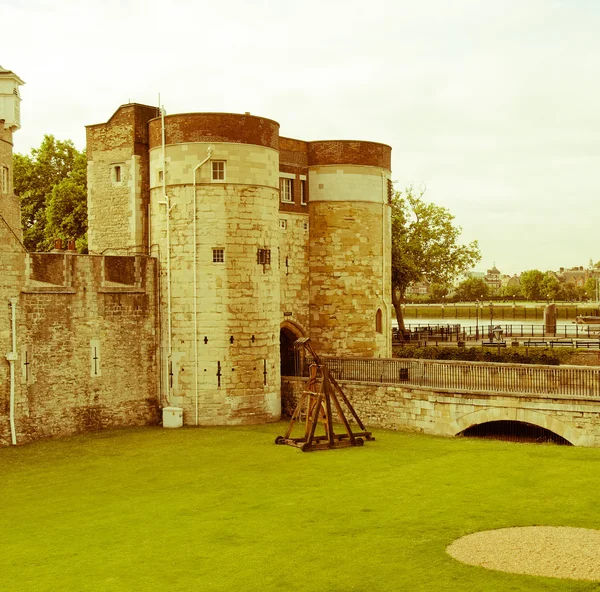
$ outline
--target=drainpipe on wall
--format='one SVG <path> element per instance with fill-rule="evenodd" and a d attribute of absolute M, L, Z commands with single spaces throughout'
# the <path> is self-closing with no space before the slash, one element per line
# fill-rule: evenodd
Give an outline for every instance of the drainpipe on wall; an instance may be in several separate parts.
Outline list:
<path fill-rule="evenodd" d="M 172 346 L 172 325 L 171 292 L 171 256 L 170 233 L 170 212 L 172 207 L 166 189 L 166 144 L 165 121 L 164 122 L 165 111 L 164 106 L 161 106 L 161 129 L 162 151 L 162 187 L 163 197 L 165 206 L 166 224 L 166 256 L 167 278 L 167 334 L 168 348 L 166 360 L 166 370 L 165 374 L 166 380 L 166 387 L 165 392 L 167 403 L 170 406 L 170 395 L 171 391 L 169 365 L 171 364 Z"/>
<path fill-rule="evenodd" d="M 385 301 L 385 281 L 387 270 L 385 257 L 386 253 L 386 232 L 387 218 L 386 214 L 387 194 L 387 179 L 386 175 L 382 170 L 382 273 L 382 299 L 383 306 L 386 312 L 385 318 L 386 320 L 385 327 L 382 327 L 384 335 L 388 335 L 386 339 L 386 344 L 389 337 L 389 332 L 391 331 L 391 326 L 386 325 L 388 320 L 391 322 L 391 313 Z M 386 352 L 386 354 L 391 356 L 391 352 Z"/>
<path fill-rule="evenodd" d="M 10 389 L 9 416 L 12 446 L 17 444 L 15 422 L 15 363 L 17 359 L 16 326 L 16 307 L 18 299 L 16 298 L 9 299 L 11 310 L 12 334 L 12 351 L 6 354 L 6 359 L 8 360 L 10 367 Z"/>
<path fill-rule="evenodd" d="M 207 150 L 207 157 L 193 169 L 193 206 L 194 210 L 193 229 L 194 257 L 193 255 L 193 296 L 194 300 L 193 305 L 194 331 L 194 348 L 195 370 L 195 424 L 199 426 L 199 411 L 198 406 L 199 402 L 198 377 L 198 339 L 197 306 L 197 188 L 196 184 L 197 172 L 210 158 L 212 153 L 212 147 L 209 146 Z"/>

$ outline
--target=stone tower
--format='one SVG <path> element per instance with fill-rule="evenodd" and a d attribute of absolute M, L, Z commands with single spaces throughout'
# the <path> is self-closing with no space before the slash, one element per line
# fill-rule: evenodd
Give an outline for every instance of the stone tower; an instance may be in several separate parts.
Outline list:
<path fill-rule="evenodd" d="M 148 216 L 149 196 L 148 157 L 148 121 L 158 115 L 158 108 L 132 103 L 120 107 L 107 123 L 86 126 L 86 146 L 88 163 L 94 163 L 88 166 L 88 245 L 89 253 L 123 254 L 148 253 Z"/>
<path fill-rule="evenodd" d="M 13 132 L 21 128 L 20 111 L 21 100 L 18 87 L 25 83 L 13 72 L 0 67 L 0 213 L 16 235 L 22 238 L 19 201 L 14 195 L 13 188 L 13 166 L 12 162 L 13 144 Z"/>
<path fill-rule="evenodd" d="M 237 424 L 278 420 L 280 416 L 280 376 L 294 368 L 293 342 L 299 337 L 310 337 L 319 351 L 327 355 L 389 357 L 391 353 L 390 203 L 389 195 L 391 148 L 383 144 L 354 141 L 309 142 L 280 136 L 278 122 L 248 114 L 192 113 L 167 116 L 155 108 L 142 105 L 122 105 L 106 124 L 88 126 L 89 250 L 107 254 L 142 252 L 159 258 L 161 361 L 161 400 L 164 405 L 183 407 L 185 424 Z"/>
<path fill-rule="evenodd" d="M 165 369 L 173 404 L 183 407 L 188 423 L 229 424 L 272 421 L 280 417 L 279 327 L 280 305 L 279 297 L 278 240 L 278 124 L 270 120 L 251 116 L 214 113 L 199 113 L 164 117 L 165 148 L 163 153 L 161 117 L 149 123 L 151 241 L 166 273 L 161 276 L 164 326 L 168 364 Z"/>
<path fill-rule="evenodd" d="M 310 198 L 310 244 L 309 257 L 311 338 L 317 350 L 329 355 L 351 355 L 367 357 L 391 357 L 391 284 L 390 261 L 391 240 L 390 197 L 391 147 L 382 144 L 352 141 L 309 142 L 308 151 Z"/>

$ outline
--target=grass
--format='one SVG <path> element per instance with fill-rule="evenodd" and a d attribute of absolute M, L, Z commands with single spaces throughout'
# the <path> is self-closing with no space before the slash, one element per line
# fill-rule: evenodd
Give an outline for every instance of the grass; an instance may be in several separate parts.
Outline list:
<path fill-rule="evenodd" d="M 460 564 L 445 554 L 445 547 L 456 538 L 478 530 L 527 525 L 562 525 L 600 529 L 600 450 L 443 438 L 375 430 L 377 440 L 361 448 L 309 453 L 273 444 L 275 436 L 284 432 L 284 423 L 264 426 L 167 430 L 156 428 L 110 431 L 0 450 L 0 569 L 3 591 L 274 591 L 313 592 L 454 591 L 561 591 L 600 590 L 600 584 L 508 574 Z"/>

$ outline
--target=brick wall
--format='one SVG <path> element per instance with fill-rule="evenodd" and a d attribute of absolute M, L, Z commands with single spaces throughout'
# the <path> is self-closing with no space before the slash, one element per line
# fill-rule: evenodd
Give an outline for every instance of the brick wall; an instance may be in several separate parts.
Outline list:
<path fill-rule="evenodd" d="M 114 266 L 106 265 L 106 257 L 74 255 L 27 254 L 26 274 L 15 272 L 15 282 L 9 293 L 18 296 L 18 351 L 16 391 L 16 423 L 18 444 L 45 437 L 66 435 L 100 428 L 152 424 L 158 421 L 158 389 L 156 272 L 155 259 L 139 256 L 127 263 L 120 261 L 127 273 L 115 275 Z M 0 377 L 0 444 L 8 444 L 10 440 L 8 413 L 8 367 L 4 364 Z M 2 351 L 9 351 L 9 319 L 6 312 L 0 315 L 0 336 Z M 108 279 L 105 267 L 113 269 L 112 281 Z M 48 273 L 44 272 L 44 257 L 48 258 Z M 9 296 L 5 289 L 1 296 Z M 22 292 L 15 287 L 20 284 Z"/>

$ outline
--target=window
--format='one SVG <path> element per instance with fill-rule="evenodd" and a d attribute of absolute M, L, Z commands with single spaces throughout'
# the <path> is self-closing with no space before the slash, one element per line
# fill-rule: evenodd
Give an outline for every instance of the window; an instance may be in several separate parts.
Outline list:
<path fill-rule="evenodd" d="M 121 182 L 121 167 L 120 165 L 116 165 L 114 168 L 114 179 L 117 183 Z"/>
<path fill-rule="evenodd" d="M 309 229 L 309 224 L 306 220 L 304 223 L 303 221 L 303 227 L 304 231 L 308 231 Z"/>
<path fill-rule="evenodd" d="M 381 309 L 378 309 L 376 313 L 376 319 L 375 317 L 376 327 L 376 332 L 382 334 L 380 333 L 383 333 L 382 323 L 383 325 L 382 313 Z"/>
<path fill-rule="evenodd" d="M 212 175 L 212 181 L 225 181 L 226 177 L 225 176 L 225 172 L 226 168 L 225 165 L 225 161 L 219 161 L 213 160 L 215 161 L 211 161 Z"/>
<path fill-rule="evenodd" d="M 260 264 L 266 265 L 271 263 L 271 253 L 270 249 L 258 249 L 257 254 L 257 263 Z"/>
<path fill-rule="evenodd" d="M 281 202 L 288 203 L 294 203 L 293 194 L 293 179 L 285 178 L 281 178 L 280 180 Z"/>
<path fill-rule="evenodd" d="M 158 182 L 161 183 L 163 182 L 163 178 L 164 174 L 162 170 L 158 171 Z"/>
<path fill-rule="evenodd" d="M 306 198 L 306 181 L 301 179 L 300 184 L 300 191 L 301 205 L 307 205 Z"/>
<path fill-rule="evenodd" d="M 212 251 L 212 259 L 213 263 L 224 263 L 224 248 L 213 248 Z"/>
<path fill-rule="evenodd" d="M 283 219 L 280 219 L 279 222 L 279 228 L 282 230 L 286 230 L 287 228 L 287 220 Z"/>
<path fill-rule="evenodd" d="M 0 192 L 4 194 L 9 194 L 9 171 L 8 167 L 2 166 L 0 173 L 1 177 L 0 178 Z"/>

